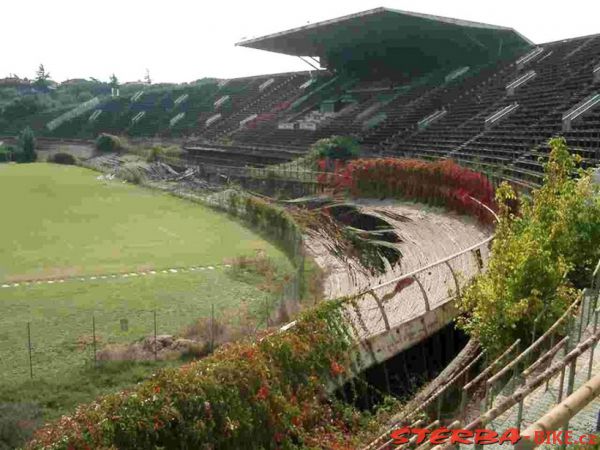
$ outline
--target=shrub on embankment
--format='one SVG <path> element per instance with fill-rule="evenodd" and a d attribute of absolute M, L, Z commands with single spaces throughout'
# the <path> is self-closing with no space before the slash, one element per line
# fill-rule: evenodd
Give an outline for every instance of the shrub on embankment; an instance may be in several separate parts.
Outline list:
<path fill-rule="evenodd" d="M 400 198 L 414 200 L 435 205 L 441 205 L 458 212 L 475 216 L 485 222 L 491 222 L 494 218 L 469 197 L 473 197 L 490 208 L 495 209 L 494 198 L 494 187 L 485 175 L 460 166 L 451 160 L 430 162 L 420 160 L 385 158 L 387 159 L 363 159 L 353 160 L 345 164 L 338 164 L 332 175 L 322 175 L 319 181 L 347 191 L 356 196 L 383 198 Z"/>
<path fill-rule="evenodd" d="M 101 133 L 97 138 L 95 143 L 96 149 L 100 152 L 104 153 L 115 152 L 120 152 L 124 150 L 126 146 L 121 139 L 117 136 L 112 135 L 105 133 Z"/>
<path fill-rule="evenodd" d="M 166 448 L 310 448 L 326 442 L 334 448 L 348 439 L 347 433 L 359 425 L 361 415 L 326 397 L 326 380 L 343 372 L 350 344 L 348 330 L 344 327 L 338 302 L 326 302 L 303 315 L 290 330 L 269 335 L 260 340 L 229 345 L 212 356 L 177 369 L 164 370 L 131 391 L 106 396 L 89 405 L 80 406 L 74 415 L 62 418 L 40 430 L 28 445 L 28 449 L 70 449 L 103 448 L 136 449 Z"/>
<path fill-rule="evenodd" d="M 573 178 L 578 158 L 570 155 L 563 139 L 552 139 L 551 144 L 552 149 L 545 171 L 544 185 L 533 192 L 531 200 L 520 199 L 520 216 L 512 214 L 509 204 L 515 200 L 515 192 L 506 184 L 501 185 L 496 194 L 496 200 L 499 207 L 499 221 L 487 270 L 476 278 L 461 296 L 460 306 L 465 314 L 458 322 L 470 335 L 476 338 L 492 353 L 500 352 L 520 337 L 523 345 L 531 341 L 532 331 L 538 337 L 564 312 L 566 308 L 579 294 L 576 289 L 589 285 L 593 268 L 600 257 L 600 195 L 598 187 L 591 182 L 591 171 L 578 170 L 578 177 Z"/>

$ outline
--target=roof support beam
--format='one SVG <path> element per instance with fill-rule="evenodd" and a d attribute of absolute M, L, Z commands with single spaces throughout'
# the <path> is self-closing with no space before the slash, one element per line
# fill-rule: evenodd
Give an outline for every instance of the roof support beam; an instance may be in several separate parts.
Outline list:
<path fill-rule="evenodd" d="M 314 69 L 317 70 L 321 70 L 315 66 L 308 61 L 303 58 L 302 56 L 298 56 L 298 58 L 302 60 L 304 62 L 310 66 Z"/>

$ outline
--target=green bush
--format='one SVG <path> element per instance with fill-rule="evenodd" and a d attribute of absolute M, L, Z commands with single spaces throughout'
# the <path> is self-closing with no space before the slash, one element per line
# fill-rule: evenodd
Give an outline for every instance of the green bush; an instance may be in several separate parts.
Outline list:
<path fill-rule="evenodd" d="M 183 151 L 180 147 L 174 146 L 164 147 L 157 145 L 149 150 L 147 154 L 146 160 L 149 162 L 153 162 L 158 161 L 162 157 L 178 158 L 182 156 Z"/>
<path fill-rule="evenodd" d="M 497 354 L 519 338 L 525 344 L 530 342 L 533 329 L 538 336 L 553 324 L 579 294 L 577 289 L 589 284 L 591 272 L 600 257 L 600 195 L 598 187 L 591 182 L 591 172 L 580 170 L 577 178 L 572 177 L 576 168 L 577 158 L 570 155 L 563 139 L 554 139 L 550 142 L 552 149 L 545 171 L 544 185 L 533 193 L 532 200 L 522 199 L 520 207 L 521 215 L 516 217 L 511 211 L 510 202 L 514 201 L 516 195 L 506 182 L 498 188 L 496 198 L 499 208 L 499 221 L 487 271 L 475 279 L 462 295 L 458 305 L 466 315 L 459 319 L 459 325 L 479 341 L 491 354 Z"/>
<path fill-rule="evenodd" d="M 20 134 L 18 139 L 19 145 L 18 143 L 19 150 L 17 154 L 17 161 L 25 163 L 37 161 L 37 154 L 35 150 L 36 144 L 35 137 L 33 132 L 30 127 L 26 127 Z"/>
<path fill-rule="evenodd" d="M 165 152 L 163 147 L 159 146 L 154 146 L 149 150 L 148 155 L 146 159 L 149 162 L 154 162 L 159 160 L 160 158 L 165 156 Z"/>
<path fill-rule="evenodd" d="M 360 153 L 360 146 L 355 138 L 348 136 L 330 136 L 332 137 L 320 139 L 311 146 L 311 154 L 312 154 L 321 159 L 325 158 L 337 160 L 348 160 L 358 157 Z"/>
<path fill-rule="evenodd" d="M 49 157 L 49 162 L 52 162 L 57 164 L 70 165 L 74 165 L 78 164 L 76 159 L 72 154 L 64 152 L 59 152 Z"/>
<path fill-rule="evenodd" d="M 96 149 L 101 152 L 105 153 L 114 152 L 119 152 L 123 150 L 124 146 L 120 138 L 116 136 L 104 133 L 102 133 L 97 137 L 96 142 Z"/>
<path fill-rule="evenodd" d="M 0 146 L 0 162 L 5 162 L 12 161 L 14 157 L 15 151 L 14 147 L 10 146 Z"/>
<path fill-rule="evenodd" d="M 39 406 L 31 403 L 0 403 L 0 450 L 7 450 L 20 447 L 23 443 L 33 435 L 33 431 L 42 424 L 42 412 Z"/>

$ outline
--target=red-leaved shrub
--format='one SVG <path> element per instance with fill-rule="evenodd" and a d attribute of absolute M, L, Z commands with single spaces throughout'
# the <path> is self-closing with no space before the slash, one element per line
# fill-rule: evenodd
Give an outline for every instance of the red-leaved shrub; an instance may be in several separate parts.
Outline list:
<path fill-rule="evenodd" d="M 490 222 L 494 219 L 491 214 L 479 205 L 473 198 L 495 211 L 494 194 L 494 187 L 488 178 L 483 174 L 463 167 L 450 160 L 432 162 L 410 159 L 379 158 L 381 159 L 362 159 L 352 160 L 346 163 L 321 160 L 318 164 L 320 172 L 318 183 L 340 190 L 345 190 L 353 195 L 382 198 L 387 197 L 401 198 L 419 201 L 435 205 L 441 205 L 460 213 L 474 216 L 483 222 Z"/>

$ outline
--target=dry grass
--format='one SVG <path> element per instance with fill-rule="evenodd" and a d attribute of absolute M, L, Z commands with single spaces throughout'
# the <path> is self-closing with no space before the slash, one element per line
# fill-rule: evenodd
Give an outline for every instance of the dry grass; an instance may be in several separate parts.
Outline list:
<path fill-rule="evenodd" d="M 252 281 L 259 289 L 272 294 L 280 294 L 283 290 L 284 286 L 289 280 L 288 275 L 280 276 L 277 267 L 264 251 L 258 250 L 254 256 L 241 256 L 228 261 L 232 267 L 230 273 L 234 279 L 244 281 Z"/>

